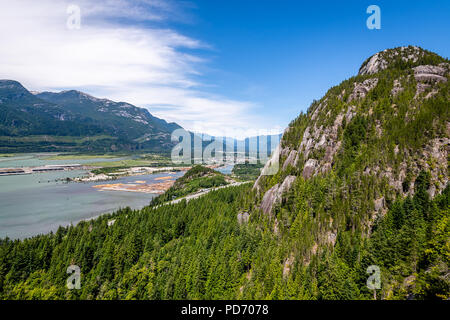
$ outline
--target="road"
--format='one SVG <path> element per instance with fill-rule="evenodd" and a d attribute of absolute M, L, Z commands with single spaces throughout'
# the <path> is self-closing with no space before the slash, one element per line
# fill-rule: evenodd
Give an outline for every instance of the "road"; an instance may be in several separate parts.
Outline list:
<path fill-rule="evenodd" d="M 248 183 L 252 183 L 252 181 L 247 181 L 245 182 L 236 182 L 223 186 L 206 189 L 203 190 L 194 194 L 191 194 L 184 197 L 167 202 L 157 206 L 156 208 L 163 205 L 174 204 L 175 204 L 182 201 L 183 200 L 190 201 L 190 200 L 198 198 L 212 191 L 218 190 L 224 188 L 235 186 L 237 186 Z"/>

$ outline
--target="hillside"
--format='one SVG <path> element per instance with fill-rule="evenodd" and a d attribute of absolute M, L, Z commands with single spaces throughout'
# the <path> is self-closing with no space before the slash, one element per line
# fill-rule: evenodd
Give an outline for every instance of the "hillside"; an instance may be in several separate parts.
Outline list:
<path fill-rule="evenodd" d="M 144 150 L 161 151 L 170 149 L 173 145 L 170 138 L 172 131 L 181 127 L 174 123 L 169 123 L 153 116 L 145 109 L 139 108 L 125 102 L 116 102 L 106 99 L 99 99 L 78 91 L 73 90 L 56 93 L 46 92 L 33 94 L 26 89 L 18 82 L 10 80 L 0 80 L 0 150 L 7 152 L 34 151 L 89 151 Z"/>
<path fill-rule="evenodd" d="M 262 212 L 271 217 L 275 234 L 288 235 L 289 242 L 301 236 L 301 243 L 292 247 L 285 263 L 299 262 L 304 266 L 314 262 L 317 268 L 338 268 L 349 273 L 349 281 L 355 283 L 365 276 L 363 265 L 376 264 L 381 267 L 383 279 L 382 298 L 413 296 L 424 287 L 418 289 L 420 277 L 433 277 L 447 297 L 449 293 L 448 268 L 449 243 L 448 188 L 448 159 L 450 136 L 449 64 L 447 60 L 425 50 L 412 46 L 386 50 L 372 56 L 363 63 L 357 75 L 330 89 L 322 99 L 313 103 L 306 114 L 302 114 L 285 130 L 280 146 L 271 161 L 279 160 L 280 170 L 273 176 L 260 176 L 254 186 Z M 433 249 L 427 247 L 431 242 L 436 244 L 435 234 L 440 232 L 440 254 L 428 256 Z M 432 206 L 429 200 L 442 192 L 441 205 Z M 342 294 L 330 289 L 323 296 L 331 298 Z"/>
<path fill-rule="evenodd" d="M 414 181 L 422 169 L 431 173 L 430 197 L 446 188 L 448 181 L 448 157 L 450 124 L 449 119 L 449 86 L 448 79 L 450 66 L 447 60 L 425 50 L 411 46 L 382 51 L 363 62 L 358 75 L 330 89 L 322 99 L 313 102 L 307 113 L 294 120 L 285 131 L 279 147 L 264 170 L 268 170 L 274 159 L 279 160 L 280 170 L 273 176 L 260 176 L 254 187 L 262 197 L 262 210 L 266 213 L 273 213 L 273 208 L 283 190 L 290 190 L 294 181 L 316 179 L 327 178 L 332 186 L 342 184 L 345 188 L 350 183 L 357 183 L 359 192 L 370 188 L 369 201 L 375 201 L 375 212 L 384 212 L 393 199 L 414 194 Z M 360 216 L 362 207 L 354 207 L 351 211 Z M 369 213 L 374 208 L 362 208 Z M 372 217 L 367 217 L 366 222 L 373 221 Z"/>
<path fill-rule="evenodd" d="M 428 51 L 412 46 L 386 50 L 372 56 L 363 63 L 357 75 L 332 88 L 319 100 L 312 103 L 306 114 L 300 114 L 284 132 L 279 146 L 252 187 L 244 185 L 211 192 L 200 198 L 164 206 L 151 206 L 135 211 L 128 209 L 58 230 L 55 234 L 43 235 L 21 241 L 0 240 L 0 298 L 14 299 L 334 299 L 448 299 L 450 295 L 448 263 L 450 255 L 450 190 L 448 178 L 450 130 L 449 85 L 449 60 Z M 80 265 L 83 285 L 80 290 L 66 290 L 66 267 L 71 264 Z M 366 286 L 368 266 L 380 268 L 381 285 L 379 290 L 371 290 Z M 273 175 L 264 175 L 276 161 L 280 169 Z M 192 174 L 206 175 L 211 174 L 198 167 Z M 179 186 L 187 186 L 190 174 L 178 182 Z M 107 223 L 115 218 L 114 226 Z"/>
<path fill-rule="evenodd" d="M 168 189 L 165 193 L 155 198 L 153 198 L 151 204 L 156 205 L 182 197 L 205 189 L 227 185 L 228 183 L 233 182 L 230 178 L 225 176 L 221 173 L 212 169 L 200 165 L 196 165 L 186 172 L 181 178 L 177 179 L 173 186 Z"/>

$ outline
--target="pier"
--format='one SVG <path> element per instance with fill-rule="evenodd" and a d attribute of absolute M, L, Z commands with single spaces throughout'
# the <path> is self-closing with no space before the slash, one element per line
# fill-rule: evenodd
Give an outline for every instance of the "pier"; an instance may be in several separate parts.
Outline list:
<path fill-rule="evenodd" d="M 15 175 L 20 175 L 45 172 L 58 171 L 70 170 L 81 169 L 85 167 L 80 164 L 67 164 L 63 165 L 47 165 L 35 167 L 8 168 L 0 168 L 0 176 Z"/>

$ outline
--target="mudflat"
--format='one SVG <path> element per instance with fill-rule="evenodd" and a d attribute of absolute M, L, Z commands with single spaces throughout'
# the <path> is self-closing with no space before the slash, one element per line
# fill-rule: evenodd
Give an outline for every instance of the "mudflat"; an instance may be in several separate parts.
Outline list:
<path fill-rule="evenodd" d="M 162 194 L 172 186 L 175 181 L 171 180 L 157 183 L 149 184 L 143 184 L 139 182 L 138 184 L 128 183 L 122 183 L 108 184 L 96 185 L 92 187 L 102 191 L 121 191 L 138 192 L 156 194 Z"/>

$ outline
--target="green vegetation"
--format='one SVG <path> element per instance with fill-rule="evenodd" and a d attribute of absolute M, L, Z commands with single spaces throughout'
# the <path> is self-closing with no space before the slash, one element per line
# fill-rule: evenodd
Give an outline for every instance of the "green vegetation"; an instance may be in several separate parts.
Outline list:
<path fill-rule="evenodd" d="M 151 204 L 156 205 L 182 197 L 196 192 L 202 189 L 204 189 L 227 185 L 228 183 L 224 175 L 217 171 L 200 165 L 196 165 L 185 173 L 182 177 L 177 180 L 172 187 L 168 189 L 165 193 L 155 198 L 153 198 Z"/>
<path fill-rule="evenodd" d="M 7 299 L 374 299 L 450 299 L 448 264 L 450 256 L 450 187 L 448 183 L 448 157 L 445 144 L 438 145 L 448 138 L 450 80 L 432 83 L 419 95 L 411 67 L 421 64 L 438 64 L 449 61 L 426 52 L 414 62 L 404 61 L 395 55 L 389 56 L 389 68 L 372 75 L 358 75 L 330 89 L 322 99 L 313 103 L 307 113 L 294 120 L 284 135 L 281 144 L 283 151 L 300 150 L 298 162 L 271 176 L 262 176 L 254 189 L 249 185 L 219 189 L 193 200 L 159 206 L 159 204 L 201 189 L 226 183 L 227 177 L 201 166 L 193 167 L 165 193 L 142 210 L 123 209 L 113 214 L 58 230 L 55 234 L 42 235 L 20 241 L 0 240 L 0 298 Z M 302 175 L 307 159 L 314 159 L 319 163 L 329 156 L 329 150 L 314 147 L 308 155 L 300 147 L 307 127 L 311 138 L 313 128 L 337 128 L 329 137 L 338 148 L 327 171 L 318 171 L 307 179 Z M 261 209 L 268 188 L 282 185 L 288 175 L 296 178 L 266 214 Z M 66 289 L 67 267 L 73 264 L 81 266 L 81 290 Z M 381 288 L 375 292 L 367 287 L 368 266 L 379 266 L 381 274 Z M 362 98 L 348 100 L 356 85 L 377 77 L 377 84 Z M 400 82 L 402 89 L 397 95 L 392 94 L 395 79 Z M 246 175 L 255 168 L 244 166 L 236 169 Z M 286 160 L 286 153 L 281 153 L 280 168 Z M 321 137 L 319 133 L 317 139 L 308 144 L 315 146 Z M 248 222 L 241 219 L 244 213 L 249 215 Z M 335 125 L 338 115 L 342 116 L 342 122 Z M 116 223 L 108 226 L 112 218 Z"/>
<path fill-rule="evenodd" d="M 34 152 L 74 151 L 76 151 L 84 148 L 86 152 L 91 149 L 106 148 L 105 150 L 110 150 L 109 147 L 117 143 L 118 141 L 116 137 L 105 135 L 95 135 L 87 137 L 68 136 L 46 135 L 30 135 L 26 136 L 0 136 L 0 151 L 21 153 Z"/>
<path fill-rule="evenodd" d="M 104 167 L 96 169 L 91 170 L 91 173 L 96 174 L 104 174 L 108 175 L 113 173 L 117 173 L 121 171 L 122 170 L 130 168 L 127 166 L 119 166 L 117 167 Z"/>
<path fill-rule="evenodd" d="M 185 167 L 185 164 L 180 164 L 172 163 L 170 158 L 165 154 L 156 154 L 158 153 L 150 154 L 147 153 L 143 154 L 139 154 L 127 155 L 132 158 L 125 159 L 114 161 L 107 161 L 95 162 L 89 163 L 90 166 L 101 167 L 97 169 L 92 170 L 92 173 L 97 174 L 107 174 L 116 173 L 121 170 L 128 169 L 134 167 L 150 167 L 154 168 L 175 167 Z"/>
<path fill-rule="evenodd" d="M 240 179 L 245 180 L 255 180 L 260 174 L 261 170 L 264 166 L 264 164 L 258 163 L 256 164 L 244 163 L 242 164 L 235 164 L 233 168 L 232 173 Z"/>
<path fill-rule="evenodd" d="M 170 157 L 168 157 L 163 154 L 135 154 L 131 156 L 131 159 L 125 159 L 114 161 L 108 161 L 94 162 L 89 165 L 96 166 L 107 168 L 126 168 L 142 166 L 155 167 L 167 167 L 182 166 L 184 165 L 176 164 L 172 164 Z M 123 155 L 126 156 L 126 154 Z M 113 157 L 113 155 L 110 156 Z"/>
<path fill-rule="evenodd" d="M 130 104 L 95 98 L 81 92 L 73 90 L 58 93 L 44 92 L 35 95 L 31 93 L 16 81 L 8 80 L 0 80 L 0 153 L 19 152 L 57 151 L 64 152 L 112 152 L 119 151 L 132 152 L 142 150 L 165 151 L 173 145 L 169 137 L 173 130 L 180 128 L 177 124 L 167 122 L 153 116 L 145 109 L 136 107 Z"/>
<path fill-rule="evenodd" d="M 12 137 L 8 136 L 0 136 L 0 141 L 7 142 L 13 142 L 17 143 L 24 142 L 64 142 L 69 143 L 73 142 L 74 143 L 81 144 L 90 141 L 94 141 L 106 139 L 110 139 L 115 140 L 116 138 L 110 136 L 104 135 L 99 135 L 87 137 L 67 136 L 63 136 L 41 135 L 31 135 L 29 136 Z"/>
<path fill-rule="evenodd" d="M 416 192 L 414 196 L 394 202 L 385 218 L 378 223 L 372 236 L 367 245 L 367 251 L 364 251 L 361 259 L 366 264 L 377 264 L 384 270 L 383 281 L 387 283 L 383 289 L 385 296 L 389 298 L 404 297 L 423 299 L 450 299 L 450 286 L 446 276 L 448 269 L 447 264 L 450 257 L 450 245 L 449 241 L 450 229 L 450 187 L 446 188 L 442 195 L 437 196 L 434 201 L 430 201 L 427 191 L 430 181 L 429 173 L 422 172 L 416 180 Z"/>
<path fill-rule="evenodd" d="M 298 283 L 313 282 L 312 296 L 327 299 L 342 299 L 368 297 L 368 290 L 361 279 L 367 279 L 366 268 L 370 265 L 378 265 L 382 272 L 382 287 L 377 298 L 390 299 L 421 298 L 449 298 L 449 282 L 445 275 L 448 268 L 449 245 L 440 239 L 438 255 L 428 256 L 433 238 L 450 238 L 448 223 L 448 188 L 430 204 L 426 191 L 432 186 L 443 188 L 448 174 L 448 162 L 438 162 L 426 147 L 448 136 L 450 81 L 429 84 L 423 93 L 417 95 L 417 83 L 410 68 L 425 63 L 438 64 L 449 60 L 425 54 L 422 58 L 404 65 L 399 62 L 373 75 L 358 75 L 330 89 L 320 101 L 313 102 L 307 114 L 302 114 L 291 123 L 280 146 L 298 151 L 306 129 L 334 126 L 338 115 L 344 115 L 341 126 L 337 127 L 334 143 L 341 143 L 327 174 L 317 174 L 306 182 L 301 175 L 307 159 L 324 160 L 326 156 L 323 150 L 313 148 L 308 156 L 302 153 L 296 166 L 281 170 L 275 176 L 263 177 L 260 182 L 261 195 L 270 188 L 283 182 L 287 175 L 298 176 L 293 187 L 273 209 L 277 228 L 283 236 L 287 232 L 293 232 L 298 236 L 285 241 L 283 259 L 291 258 L 302 266 L 297 272 L 303 273 L 310 268 L 315 268 L 311 276 L 301 279 Z M 357 83 L 376 78 L 378 84 L 364 97 L 347 102 Z M 392 92 L 395 80 L 400 81 L 402 89 L 395 96 Z M 383 218 L 383 206 L 389 209 Z M 433 181 L 428 170 L 433 171 Z M 412 182 L 415 190 L 409 190 Z"/>
<path fill-rule="evenodd" d="M 142 298 L 161 299 L 189 297 L 206 297 L 204 288 L 208 288 L 210 297 L 217 297 L 220 293 L 217 281 L 212 278 L 208 281 L 208 274 L 215 274 L 226 266 L 228 270 L 233 263 L 233 274 L 226 273 L 220 274 L 222 286 L 221 290 L 228 290 L 228 296 L 232 296 L 232 282 L 227 285 L 228 279 L 236 279 L 245 267 L 245 261 L 238 262 L 235 255 L 226 258 L 231 248 L 238 244 L 236 236 L 240 235 L 233 206 L 240 202 L 239 198 L 247 187 L 241 187 L 212 192 L 201 199 L 165 206 L 155 209 L 148 207 L 140 211 L 125 209 L 110 215 L 103 216 L 94 221 L 84 222 L 75 227 L 61 228 L 54 234 L 36 237 L 22 242 L 3 240 L 0 244 L 0 298 L 31 299 L 87 299 L 98 298 L 111 299 L 122 298 L 133 299 Z M 67 290 L 66 285 L 67 258 L 69 263 L 79 265 L 82 271 L 81 290 Z M 107 222 L 112 218 L 116 219 L 113 226 L 108 227 Z M 222 235 L 214 242 L 214 235 Z"/>
<path fill-rule="evenodd" d="M 122 160 L 114 161 L 109 161 L 93 162 L 88 165 L 95 166 L 106 168 L 126 168 L 142 166 L 151 166 L 155 163 L 150 161 L 137 159 L 126 159 Z"/>
<path fill-rule="evenodd" d="M 55 234 L 43 235 L 22 241 L 1 240 L 0 245 L 0 298 L 7 299 L 236 299 L 370 299 L 373 294 L 365 285 L 367 266 L 374 264 L 380 266 L 382 273 L 382 293 L 384 298 L 449 298 L 449 290 L 443 266 L 447 261 L 450 253 L 448 244 L 450 188 L 431 202 L 424 193 L 427 177 L 418 185 L 416 196 L 395 202 L 387 214 L 377 222 L 372 238 L 362 238 L 350 229 L 339 232 L 334 249 L 324 246 L 318 256 L 312 256 L 305 251 L 312 233 L 307 233 L 322 218 L 311 215 L 315 208 L 308 208 L 306 198 L 296 198 L 297 208 L 292 214 L 291 225 L 283 224 L 279 234 L 274 233 L 266 216 L 255 215 L 246 226 L 237 221 L 237 208 L 247 209 L 253 195 L 249 186 L 232 187 L 212 192 L 198 199 L 155 208 L 149 207 L 136 211 L 127 209 L 67 228 L 60 228 Z M 71 263 L 81 267 L 81 290 L 67 290 L 66 285 L 66 269 Z M 295 192 L 321 191 L 321 185 L 305 182 L 298 185 Z M 284 273 L 287 255 L 295 258 L 289 273 Z M 414 286 L 408 286 L 402 279 L 411 274 L 414 280 Z M 108 226 L 110 219 L 115 219 L 114 225 Z"/>
<path fill-rule="evenodd" d="M 102 158 L 107 159 L 111 159 L 129 156 L 126 154 L 84 154 L 76 153 L 74 154 L 60 154 L 43 158 L 43 160 L 85 160 Z"/>

